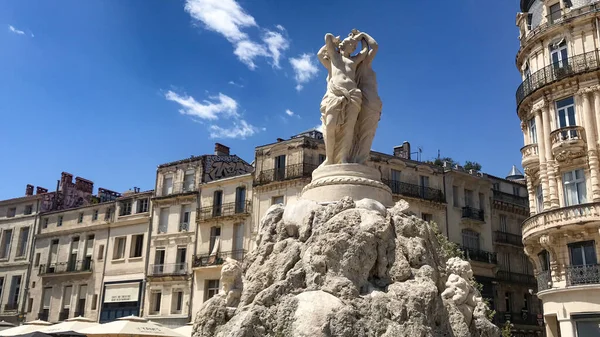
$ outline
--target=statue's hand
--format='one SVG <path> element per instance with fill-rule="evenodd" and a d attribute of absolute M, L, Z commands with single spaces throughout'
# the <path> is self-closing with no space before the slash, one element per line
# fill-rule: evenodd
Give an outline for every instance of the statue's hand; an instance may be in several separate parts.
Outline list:
<path fill-rule="evenodd" d="M 341 41 L 339 34 L 337 37 L 336 35 L 333 39 L 333 41 L 335 44 L 339 44 Z"/>
<path fill-rule="evenodd" d="M 351 35 L 354 36 L 359 34 L 361 32 L 355 28 L 351 30 Z"/>

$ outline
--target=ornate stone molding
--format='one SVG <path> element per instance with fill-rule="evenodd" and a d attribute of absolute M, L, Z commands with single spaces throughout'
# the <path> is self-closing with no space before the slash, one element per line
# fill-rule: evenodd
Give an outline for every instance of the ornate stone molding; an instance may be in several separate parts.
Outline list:
<path fill-rule="evenodd" d="M 556 160 L 561 163 L 566 164 L 570 164 L 572 163 L 574 159 L 581 157 L 585 155 L 585 151 L 580 151 L 562 150 L 555 155 Z"/>
<path fill-rule="evenodd" d="M 580 88 L 576 93 L 576 95 L 584 95 L 586 94 L 600 91 L 600 85 L 593 85 L 588 87 Z"/>

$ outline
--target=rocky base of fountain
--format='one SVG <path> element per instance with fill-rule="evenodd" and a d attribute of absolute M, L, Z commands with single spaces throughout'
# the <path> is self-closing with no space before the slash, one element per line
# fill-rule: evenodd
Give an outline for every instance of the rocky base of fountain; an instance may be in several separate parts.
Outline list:
<path fill-rule="evenodd" d="M 242 265 L 237 261 L 227 260 L 222 269 L 221 292 L 203 305 L 195 320 L 193 337 L 235 337 L 290 336 L 307 337 L 342 336 L 349 337 L 378 336 L 397 337 L 454 336 L 500 336 L 500 331 L 486 317 L 487 308 L 476 289 L 471 285 L 472 273 L 470 264 L 458 258 L 446 259 L 431 225 L 414 216 L 406 214 L 407 204 L 402 200 L 389 210 L 377 201 L 365 199 L 356 202 L 348 197 L 324 206 L 305 199 L 285 208 L 280 205 L 273 205 L 261 221 L 256 248 Z"/>

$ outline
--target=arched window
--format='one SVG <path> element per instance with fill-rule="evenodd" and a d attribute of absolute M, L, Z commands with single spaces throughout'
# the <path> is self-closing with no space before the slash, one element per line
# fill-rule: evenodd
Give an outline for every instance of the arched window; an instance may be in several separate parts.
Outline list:
<path fill-rule="evenodd" d="M 462 235 L 463 247 L 475 250 L 479 250 L 480 248 L 480 236 L 478 232 L 469 229 L 466 229 L 462 230 Z"/>

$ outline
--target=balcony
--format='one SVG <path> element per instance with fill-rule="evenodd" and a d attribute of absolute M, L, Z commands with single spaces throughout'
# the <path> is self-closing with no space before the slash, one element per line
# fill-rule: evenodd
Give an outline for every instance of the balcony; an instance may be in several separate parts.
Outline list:
<path fill-rule="evenodd" d="M 58 320 L 60 321 L 64 321 L 68 319 L 69 317 L 69 313 L 70 313 L 69 309 L 63 309 L 63 311 L 59 312 L 59 316 Z"/>
<path fill-rule="evenodd" d="M 224 263 L 227 258 L 231 258 L 241 262 L 244 260 L 245 250 L 232 250 L 234 251 L 219 252 L 215 254 L 211 254 L 207 253 L 194 256 L 193 263 L 193 267 L 196 268 L 212 266 L 220 265 Z"/>
<path fill-rule="evenodd" d="M 478 249 L 474 249 L 462 246 L 461 249 L 464 255 L 467 260 L 475 261 L 492 264 L 497 264 L 497 257 L 496 253 L 484 251 Z"/>
<path fill-rule="evenodd" d="M 157 277 L 170 276 L 185 276 L 188 272 L 187 263 L 173 263 L 169 264 L 156 264 L 150 265 L 149 272 L 149 276 Z"/>
<path fill-rule="evenodd" d="M 537 278 L 538 291 L 542 291 L 544 290 L 551 289 L 552 280 L 551 277 L 551 273 L 550 269 L 545 271 L 541 271 L 541 272 L 537 274 L 536 278 Z"/>
<path fill-rule="evenodd" d="M 525 285 L 536 285 L 537 283 L 535 276 L 528 274 L 517 273 L 508 271 L 498 271 L 496 275 L 497 279 L 508 282 Z"/>
<path fill-rule="evenodd" d="M 47 264 L 49 265 L 39 265 L 39 274 L 44 276 L 59 275 L 78 273 L 92 273 L 93 260 L 80 260 L 78 261 L 66 262 Z"/>
<path fill-rule="evenodd" d="M 248 216 L 251 212 L 251 201 L 247 201 L 243 202 L 235 202 L 222 204 L 221 206 L 212 206 L 200 208 L 197 212 L 197 221 L 205 221 L 211 219 L 226 217 L 239 216 Z"/>
<path fill-rule="evenodd" d="M 563 79 L 580 74 L 597 70 L 600 68 L 600 64 L 597 51 L 590 52 L 570 57 L 565 61 L 554 63 L 543 68 L 533 73 L 523 81 L 517 90 L 516 95 L 517 106 L 520 106 L 524 99 L 538 90 L 545 86 Z"/>
<path fill-rule="evenodd" d="M 296 164 L 287 166 L 284 168 L 265 170 L 260 171 L 255 177 L 254 185 L 257 186 L 279 181 L 283 181 L 300 178 L 312 178 L 312 172 L 319 166 L 311 164 L 304 163 L 300 164 Z"/>
<path fill-rule="evenodd" d="M 585 131 L 583 127 L 579 126 L 570 126 L 566 127 L 560 128 L 551 132 L 550 136 L 552 147 L 552 152 L 557 161 L 561 162 L 581 156 L 585 155 L 585 149 L 586 145 L 585 138 Z"/>
<path fill-rule="evenodd" d="M 18 303 L 7 303 L 6 305 L 5 303 L 4 310 L 5 312 L 12 311 L 16 311 L 20 308 L 18 308 Z"/>
<path fill-rule="evenodd" d="M 522 236 L 520 235 L 510 233 L 501 231 L 495 231 L 494 234 L 494 242 L 504 244 L 508 244 L 520 247 L 523 247 L 522 238 Z"/>
<path fill-rule="evenodd" d="M 600 221 L 600 203 L 588 203 L 552 209 L 536 214 L 526 219 L 522 225 L 523 239 L 525 243 L 531 236 L 535 239 L 543 233 L 551 229 L 557 229 L 566 230 L 570 229 L 577 230 L 585 223 Z"/>
<path fill-rule="evenodd" d="M 493 190 L 493 199 L 496 201 L 500 201 L 502 202 L 511 204 L 528 209 L 529 205 L 528 198 L 508 193 L 502 192 L 497 190 Z"/>
<path fill-rule="evenodd" d="M 497 326 L 502 326 L 508 321 L 513 324 L 539 326 L 538 319 L 538 315 L 530 313 L 524 310 L 520 312 L 496 312 L 493 319 L 494 324 L 499 325 Z"/>
<path fill-rule="evenodd" d="M 466 206 L 462 208 L 462 217 L 463 219 L 467 219 L 474 220 L 478 222 L 485 222 L 484 213 L 484 211 L 479 209 L 474 208 L 469 206 Z"/>
<path fill-rule="evenodd" d="M 430 201 L 444 203 L 445 201 L 444 195 L 441 190 L 407 183 L 394 180 L 382 179 L 382 182 L 388 186 L 389 186 L 393 194 L 398 195 L 406 196 L 407 197 L 418 198 Z"/>
<path fill-rule="evenodd" d="M 539 161 L 538 144 L 529 144 L 521 148 L 522 158 L 522 164 L 523 168 L 527 169 L 528 168 L 535 169 L 539 168 Z"/>
<path fill-rule="evenodd" d="M 567 266 L 566 268 L 567 286 L 583 285 L 590 284 L 600 284 L 600 265 L 596 264 L 592 265 L 588 264 L 589 265 L 573 266 Z"/>
<path fill-rule="evenodd" d="M 185 232 L 189 231 L 189 223 L 180 223 L 178 226 L 178 231 L 181 232 Z"/>

